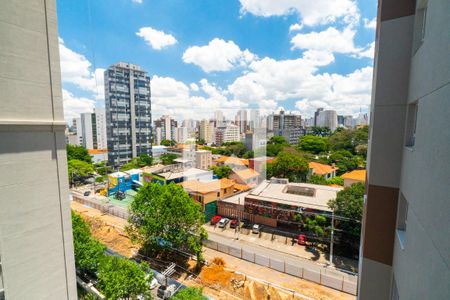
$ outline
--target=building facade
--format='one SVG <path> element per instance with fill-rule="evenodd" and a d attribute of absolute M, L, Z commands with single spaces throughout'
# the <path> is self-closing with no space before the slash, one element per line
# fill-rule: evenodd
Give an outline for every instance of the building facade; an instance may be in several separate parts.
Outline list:
<path fill-rule="evenodd" d="M 97 149 L 97 136 L 96 115 L 93 113 L 81 113 L 80 116 L 80 121 L 77 125 L 77 133 L 79 133 L 81 137 L 81 146 L 87 149 Z"/>
<path fill-rule="evenodd" d="M 161 128 L 161 135 L 160 139 L 163 140 L 167 140 L 172 141 L 170 140 L 175 140 L 176 136 L 176 129 L 178 124 L 176 120 L 172 119 L 171 117 L 167 115 L 162 115 L 161 118 L 154 121 L 155 127 L 156 128 Z"/>
<path fill-rule="evenodd" d="M 0 299 L 58 299 L 77 300 L 77 295 L 71 221 L 65 137 L 66 123 L 64 119 L 63 111 L 56 11 L 56 0 L 40 1 L 22 0 L 24 1 L 0 1 L 0 84 L 1 88 L 0 99 L 0 198 Z"/>
<path fill-rule="evenodd" d="M 323 127 L 327 127 L 332 131 L 336 130 L 336 129 L 338 125 L 337 115 L 336 111 L 332 110 L 322 110 L 324 111 L 320 111 L 317 117 L 317 119 L 316 126 Z"/>
<path fill-rule="evenodd" d="M 382 0 L 379 3 L 375 52 L 372 100 L 370 112 L 370 135 L 366 186 L 367 196 L 364 207 L 359 277 L 359 299 L 450 299 L 450 241 L 449 237 L 450 211 L 450 177 L 448 169 L 450 165 L 450 133 L 448 126 L 450 111 L 450 61 L 449 57 L 450 49 L 450 1 L 442 0 L 414 1 Z"/>
<path fill-rule="evenodd" d="M 150 92 L 150 78 L 147 73 L 139 66 L 122 62 L 113 65 L 106 70 L 104 74 L 105 88 L 105 102 L 107 130 L 108 163 L 113 166 L 119 166 L 142 154 L 146 154 L 151 155 L 152 137 L 151 99 Z"/>
<path fill-rule="evenodd" d="M 105 109 L 103 108 L 95 108 L 96 129 L 97 137 L 97 149 L 107 149 L 107 142 L 106 123 L 106 118 Z"/>

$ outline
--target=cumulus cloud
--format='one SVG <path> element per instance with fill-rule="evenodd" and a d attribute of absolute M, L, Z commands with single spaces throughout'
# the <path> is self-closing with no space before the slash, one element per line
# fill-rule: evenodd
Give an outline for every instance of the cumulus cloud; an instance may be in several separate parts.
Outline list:
<path fill-rule="evenodd" d="M 371 20 L 370 20 L 366 18 L 365 17 L 363 21 L 364 23 L 364 27 L 368 29 L 376 29 L 376 18 L 374 18 Z"/>
<path fill-rule="evenodd" d="M 356 32 L 351 26 L 349 26 L 340 31 L 334 27 L 329 27 L 321 32 L 298 33 L 291 39 L 292 49 L 305 49 L 326 51 L 335 53 L 358 54 L 362 49 L 354 46 L 354 39 Z"/>
<path fill-rule="evenodd" d="M 291 14 L 298 14 L 303 24 L 309 26 L 329 24 L 340 19 L 349 24 L 351 23 L 356 24 L 359 20 L 360 16 L 356 1 L 352 0 L 317 0 L 313 1 L 309 0 L 240 0 L 241 6 L 241 13 L 250 13 L 257 16 L 267 17 L 274 16 L 279 16 Z"/>
<path fill-rule="evenodd" d="M 369 44 L 364 50 L 357 54 L 361 57 L 369 58 L 373 59 L 375 52 L 375 42 L 373 42 Z"/>
<path fill-rule="evenodd" d="M 82 90 L 87 91 L 95 95 L 96 100 L 104 99 L 104 79 L 103 77 L 104 69 L 98 67 L 95 71 L 91 71 L 92 65 L 90 61 L 85 56 L 70 49 L 65 45 L 63 39 L 59 38 L 59 45 L 61 73 L 62 82 L 73 84 Z"/>
<path fill-rule="evenodd" d="M 345 75 L 324 73 L 320 73 L 320 68 L 334 62 L 334 56 L 328 51 L 306 50 L 301 58 L 288 60 L 276 60 L 267 57 L 252 63 L 249 67 L 250 71 L 236 79 L 228 88 L 232 98 L 251 104 L 258 104 L 261 109 L 274 109 L 286 100 L 298 99 L 295 106 L 304 116 L 311 116 L 317 107 L 334 108 L 340 113 L 352 114 L 358 111 L 360 107 L 366 107 L 370 101 L 372 67 L 366 67 Z"/>
<path fill-rule="evenodd" d="M 296 24 L 292 24 L 289 28 L 289 32 L 298 31 L 299 31 L 303 28 L 303 24 L 299 23 L 294 23 Z"/>
<path fill-rule="evenodd" d="M 139 29 L 139 31 L 135 34 L 138 36 L 144 39 L 149 46 L 156 50 L 160 50 L 166 47 L 173 45 L 177 43 L 177 41 L 173 35 L 169 34 L 167 34 L 162 31 L 157 30 L 150 27 L 143 27 Z"/>
<path fill-rule="evenodd" d="M 185 63 L 190 63 L 199 66 L 203 71 L 207 73 L 211 72 L 226 71 L 230 70 L 238 66 L 246 66 L 256 58 L 256 56 L 248 50 L 242 50 L 232 41 L 225 41 L 216 37 L 207 44 L 209 45 L 201 46 L 191 46 L 185 51 L 182 58 Z"/>
<path fill-rule="evenodd" d="M 93 112 L 95 104 L 95 100 L 83 97 L 76 97 L 74 94 L 64 89 L 62 91 L 64 111 L 64 116 L 67 121 L 71 120 L 71 119 L 80 117 L 80 113 Z"/>
<path fill-rule="evenodd" d="M 199 91 L 199 86 L 195 83 L 191 83 L 190 86 L 191 90 L 195 92 Z"/>
<path fill-rule="evenodd" d="M 152 112 L 155 117 L 165 114 L 168 114 L 178 119 L 197 119 L 210 118 L 213 110 L 222 110 L 228 118 L 232 118 L 236 110 L 248 105 L 237 100 L 229 99 L 225 96 L 223 91 L 205 79 L 199 80 L 200 87 L 194 83 L 190 83 L 191 91 L 193 84 L 204 93 L 204 96 L 193 96 L 188 86 L 182 82 L 170 77 L 163 77 L 156 75 L 152 77 Z"/>
<path fill-rule="evenodd" d="M 143 2 L 143 0 L 132 0 L 133 3 L 142 4 Z"/>

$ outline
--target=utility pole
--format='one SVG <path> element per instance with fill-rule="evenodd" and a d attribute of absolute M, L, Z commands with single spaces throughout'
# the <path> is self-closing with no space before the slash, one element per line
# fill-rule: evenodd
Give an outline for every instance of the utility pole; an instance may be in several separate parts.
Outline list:
<path fill-rule="evenodd" d="M 334 211 L 333 209 L 332 214 L 331 229 L 330 246 L 330 253 L 329 258 L 330 256 L 329 263 L 331 266 L 333 263 L 333 253 L 334 235 Z"/>

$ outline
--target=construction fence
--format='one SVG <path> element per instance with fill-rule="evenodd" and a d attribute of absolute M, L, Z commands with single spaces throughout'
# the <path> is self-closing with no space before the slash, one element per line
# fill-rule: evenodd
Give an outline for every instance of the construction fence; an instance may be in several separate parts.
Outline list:
<path fill-rule="evenodd" d="M 72 200 L 80 203 L 87 206 L 91 207 L 100 211 L 103 213 L 111 215 L 127 220 L 129 216 L 128 210 L 114 205 L 103 202 L 102 200 L 91 197 L 86 197 L 80 194 L 73 192 L 72 195 Z"/>
<path fill-rule="evenodd" d="M 204 243 L 207 247 L 236 257 L 263 266 L 310 281 L 341 291 L 354 295 L 357 295 L 357 276 L 349 274 L 338 274 L 331 269 L 319 266 L 314 269 L 307 265 L 301 265 L 301 263 L 296 263 L 296 264 L 277 258 L 277 259 L 266 256 L 238 246 L 232 246 L 223 244 L 219 242 L 209 240 Z"/>

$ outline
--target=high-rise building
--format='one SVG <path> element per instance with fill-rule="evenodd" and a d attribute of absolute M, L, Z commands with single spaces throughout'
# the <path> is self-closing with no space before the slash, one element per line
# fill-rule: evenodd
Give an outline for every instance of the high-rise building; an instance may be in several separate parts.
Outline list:
<path fill-rule="evenodd" d="M 81 135 L 81 144 L 84 148 L 89 149 L 97 149 L 97 136 L 96 117 L 94 113 L 80 113 L 80 121 L 77 125 L 77 133 Z"/>
<path fill-rule="evenodd" d="M 0 299 L 54 299 L 77 300 L 77 295 L 70 210 L 65 135 L 66 123 L 64 119 L 59 58 L 56 4 L 54 0 L 40 1 L 23 0 L 14 2 L 10 1 L 0 1 L 0 89 L 0 223 Z"/>
<path fill-rule="evenodd" d="M 282 109 L 279 114 L 273 114 L 273 134 L 276 136 L 281 136 L 285 137 L 286 141 L 291 144 L 297 144 L 299 137 L 303 135 L 304 131 L 301 126 L 301 116 L 296 114 L 286 114 Z"/>
<path fill-rule="evenodd" d="M 186 142 L 189 137 L 188 134 L 188 128 L 186 127 L 177 127 L 175 131 L 175 140 L 177 143 L 181 143 L 181 144 Z"/>
<path fill-rule="evenodd" d="M 448 128 L 450 109 L 450 60 L 449 55 L 450 1 L 442 0 L 414 1 L 382 0 L 379 2 L 372 98 L 370 113 L 370 133 L 366 187 L 367 197 L 364 203 L 358 297 L 363 300 L 382 299 L 450 299 L 450 172 L 450 132 Z"/>
<path fill-rule="evenodd" d="M 214 128 L 214 124 L 212 124 L 207 120 L 205 119 L 201 121 L 199 127 L 199 138 L 204 140 L 207 144 L 209 144 L 213 143 L 215 139 L 214 138 L 215 132 Z"/>
<path fill-rule="evenodd" d="M 158 119 L 154 121 L 155 127 L 156 128 L 161 128 L 161 140 L 168 140 L 170 141 L 175 139 L 177 124 L 179 123 L 167 115 L 163 115 Z"/>
<path fill-rule="evenodd" d="M 336 111 L 332 110 L 322 110 L 324 111 L 320 111 L 317 117 L 316 122 L 316 126 L 323 127 L 327 127 L 332 131 L 336 130 L 338 124 L 337 119 L 337 115 Z"/>
<path fill-rule="evenodd" d="M 95 108 L 96 129 L 97 137 L 97 149 L 107 149 L 107 144 L 106 123 L 106 117 L 105 110 L 106 109 L 102 108 L 97 107 L 99 108 Z"/>
<path fill-rule="evenodd" d="M 219 146 L 227 142 L 235 142 L 240 141 L 240 131 L 239 127 L 233 124 L 228 124 L 227 126 L 223 127 L 216 128 L 215 132 L 215 136 L 214 143 Z"/>
<path fill-rule="evenodd" d="M 315 111 L 317 112 L 314 112 L 314 126 L 318 126 L 317 124 L 317 120 L 320 112 L 324 110 L 323 108 L 319 108 Z"/>
<path fill-rule="evenodd" d="M 240 110 L 236 113 L 235 118 L 235 125 L 237 125 L 239 127 L 240 133 L 245 133 L 246 129 L 247 131 L 248 121 L 247 114 L 247 110 Z"/>
<path fill-rule="evenodd" d="M 214 112 L 214 120 L 217 128 L 218 127 L 222 127 L 224 125 L 225 121 L 225 119 L 222 111 L 218 110 Z"/>
<path fill-rule="evenodd" d="M 249 128 L 251 129 L 260 128 L 261 126 L 261 122 L 259 110 L 255 109 L 252 109 L 250 112 L 250 117 Z"/>
<path fill-rule="evenodd" d="M 349 115 L 345 116 L 344 117 L 344 124 L 343 122 L 344 127 L 349 128 L 350 128 L 354 127 L 353 120 L 353 116 Z"/>
<path fill-rule="evenodd" d="M 195 151 L 195 166 L 197 169 L 208 170 L 211 168 L 212 164 L 212 155 L 211 151 L 205 150 L 199 150 Z"/>
<path fill-rule="evenodd" d="M 150 83 L 150 78 L 147 73 L 139 66 L 123 62 L 119 62 L 111 66 L 104 72 L 105 92 L 105 105 L 106 111 L 107 133 L 108 163 L 114 166 L 118 166 L 128 162 L 133 158 L 143 154 L 151 154 L 152 125 L 151 112 Z"/>

